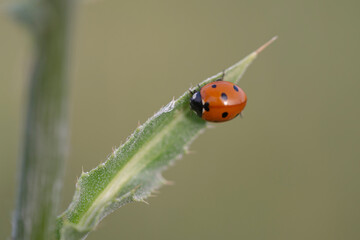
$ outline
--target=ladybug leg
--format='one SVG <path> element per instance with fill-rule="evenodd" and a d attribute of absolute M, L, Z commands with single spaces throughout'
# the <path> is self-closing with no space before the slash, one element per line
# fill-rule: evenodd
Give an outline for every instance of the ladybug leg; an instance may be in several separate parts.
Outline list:
<path fill-rule="evenodd" d="M 242 119 L 243 117 L 242 113 L 240 113 L 236 115 L 235 118 L 238 117 Z"/>
<path fill-rule="evenodd" d="M 225 70 L 223 70 L 221 80 L 224 80 L 225 74 Z"/>
<path fill-rule="evenodd" d="M 223 69 L 221 78 L 220 78 L 215 81 L 223 81 L 224 79 L 225 73 L 225 69 L 224 71 Z"/>
<path fill-rule="evenodd" d="M 188 90 L 191 95 L 192 93 L 192 95 L 197 92 L 197 90 L 193 90 L 193 92 L 190 87 L 189 90 Z M 197 86 L 200 92 L 201 87 L 198 83 Z"/>
<path fill-rule="evenodd" d="M 190 87 L 188 90 L 191 95 L 192 95 L 197 92 L 196 90 L 192 91 Z"/>

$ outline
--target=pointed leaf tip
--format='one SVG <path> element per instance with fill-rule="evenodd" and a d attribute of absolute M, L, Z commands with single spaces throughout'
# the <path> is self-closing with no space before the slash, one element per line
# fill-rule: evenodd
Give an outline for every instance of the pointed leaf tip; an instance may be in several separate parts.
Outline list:
<path fill-rule="evenodd" d="M 276 40 L 277 40 L 278 36 L 275 36 L 272 38 L 267 42 L 260 47 L 254 52 L 257 54 L 259 54 L 261 52 Z"/>

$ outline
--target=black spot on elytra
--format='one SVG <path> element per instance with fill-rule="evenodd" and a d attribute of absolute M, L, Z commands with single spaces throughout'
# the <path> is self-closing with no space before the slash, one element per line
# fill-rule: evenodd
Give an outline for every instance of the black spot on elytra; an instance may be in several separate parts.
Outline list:
<path fill-rule="evenodd" d="M 210 110 L 209 107 L 209 102 L 206 102 L 203 107 L 204 107 L 205 111 L 209 111 Z"/>
<path fill-rule="evenodd" d="M 221 96 L 222 100 L 226 101 L 228 98 L 226 94 L 224 93 L 222 93 Z"/>
<path fill-rule="evenodd" d="M 212 88 L 216 88 L 217 87 L 214 83 L 212 86 Z"/>
<path fill-rule="evenodd" d="M 228 116 L 228 112 L 224 112 L 223 114 L 222 112 L 222 118 L 226 118 Z"/>
<path fill-rule="evenodd" d="M 234 90 L 238 92 L 239 91 L 238 87 L 234 85 L 234 87 L 233 85 Z"/>

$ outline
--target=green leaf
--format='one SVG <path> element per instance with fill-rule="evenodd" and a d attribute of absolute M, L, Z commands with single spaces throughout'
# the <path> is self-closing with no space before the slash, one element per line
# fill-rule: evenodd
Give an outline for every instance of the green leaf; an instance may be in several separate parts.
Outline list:
<path fill-rule="evenodd" d="M 167 182 L 162 177 L 161 172 L 184 154 L 190 144 L 206 127 L 207 123 L 190 110 L 189 103 L 191 95 L 187 90 L 180 98 L 171 101 L 158 112 L 135 130 L 125 143 L 113 152 L 105 162 L 89 172 L 82 174 L 77 183 L 75 195 L 68 209 L 58 219 L 59 238 L 65 240 L 84 239 L 89 232 L 107 215 L 122 205 L 135 201 L 142 201 L 151 194 L 151 192 Z M 237 83 L 245 71 L 261 50 L 269 44 L 270 42 L 226 70 L 224 80 Z M 199 83 L 200 87 L 218 79 L 222 76 L 222 72 Z"/>

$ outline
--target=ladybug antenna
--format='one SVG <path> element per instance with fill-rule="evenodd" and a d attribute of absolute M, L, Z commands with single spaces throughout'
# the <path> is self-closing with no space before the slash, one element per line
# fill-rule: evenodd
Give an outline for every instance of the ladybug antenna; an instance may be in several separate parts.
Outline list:
<path fill-rule="evenodd" d="M 275 36 L 266 43 L 260 47 L 254 52 L 257 54 L 259 54 L 261 52 L 272 43 L 279 37 L 277 36 Z"/>

